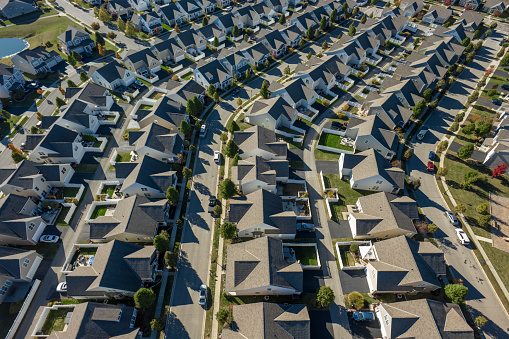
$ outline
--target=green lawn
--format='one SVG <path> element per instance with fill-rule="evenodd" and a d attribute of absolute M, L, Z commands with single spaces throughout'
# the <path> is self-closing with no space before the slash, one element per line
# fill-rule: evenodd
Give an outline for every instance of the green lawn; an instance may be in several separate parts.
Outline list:
<path fill-rule="evenodd" d="M 102 190 L 101 193 L 104 194 L 108 194 L 110 197 L 113 196 L 114 191 L 116 187 L 116 185 L 105 185 Z"/>
<path fill-rule="evenodd" d="M 355 150 L 351 147 L 346 145 L 341 144 L 342 138 L 341 136 L 333 134 L 323 133 L 322 134 L 319 141 L 319 145 L 335 148 L 353 152 Z"/>
<path fill-rule="evenodd" d="M 156 91 L 154 91 L 150 96 L 149 98 L 155 100 L 157 100 L 164 96 L 164 93 Z"/>
<path fill-rule="evenodd" d="M 490 79 L 489 84 L 495 84 L 498 85 L 497 92 L 496 94 L 489 96 L 488 97 L 488 92 L 491 88 L 491 86 L 490 85 L 486 86 L 481 95 L 481 97 L 487 98 L 492 100 L 499 99 L 500 91 L 507 92 L 502 90 L 501 87 L 503 84 L 507 83 L 507 82 L 506 78 L 493 74 Z M 500 70 L 504 71 L 503 69 Z"/>
<path fill-rule="evenodd" d="M 15 24 L 28 21 L 34 20 L 34 21 L 42 17 L 43 17 L 56 14 L 59 13 L 54 9 L 45 5 L 41 8 L 41 11 L 37 11 L 29 13 L 7 20 L 3 20 L 3 25 L 0 25 L 0 27 L 5 26 L 11 24 Z"/>
<path fill-rule="evenodd" d="M 479 104 L 475 104 L 471 112 L 472 115 L 478 115 L 484 117 L 491 117 L 495 115 L 496 113 L 493 109 L 483 106 Z"/>
<path fill-rule="evenodd" d="M 301 170 L 305 169 L 304 168 L 304 163 L 303 161 L 299 161 L 291 160 L 290 159 L 289 164 L 292 169 Z"/>
<path fill-rule="evenodd" d="M 104 216 L 108 208 L 108 206 L 96 206 L 91 216 L 91 219 L 95 219 L 101 216 Z"/>
<path fill-rule="evenodd" d="M 344 266 L 355 266 L 355 264 L 356 264 L 353 256 L 349 249 L 349 246 L 339 246 L 339 250 L 341 258 L 341 260 Z"/>
<path fill-rule="evenodd" d="M 57 218 L 56 223 L 57 225 L 66 226 L 69 224 L 64 221 L 64 220 L 68 213 L 70 209 L 70 207 L 63 207 Z"/>
<path fill-rule="evenodd" d="M 59 244 L 53 243 L 38 243 L 34 246 L 35 245 L 25 246 L 19 246 L 17 247 L 22 248 L 28 250 L 36 250 L 36 252 L 40 254 L 46 259 L 53 259 L 58 251 L 60 246 Z"/>
<path fill-rule="evenodd" d="M 64 187 L 63 191 L 63 195 L 64 197 L 68 197 L 72 198 L 77 196 L 77 194 L 80 188 L 78 187 Z"/>
<path fill-rule="evenodd" d="M 0 122 L 0 138 L 2 138 L 9 134 L 11 130 L 19 120 L 20 118 L 20 116 L 11 115 L 11 118 L 8 120 L 4 120 L 3 118 Z"/>
<path fill-rule="evenodd" d="M 138 110 L 148 110 L 152 109 L 153 106 L 151 105 L 142 104 L 140 105 Z"/>
<path fill-rule="evenodd" d="M 457 203 L 462 203 L 466 206 L 466 210 L 464 214 L 467 220 L 472 227 L 475 234 L 486 237 L 491 238 L 491 228 L 484 229 L 478 226 L 477 219 L 480 215 L 476 210 L 477 206 L 482 203 L 489 202 L 489 192 L 493 192 L 505 196 L 509 196 L 509 181 L 506 175 L 499 178 L 490 178 L 491 171 L 487 167 L 481 166 L 477 166 L 469 162 L 464 161 L 458 158 L 454 155 L 448 152 L 444 164 L 449 170 L 446 178 L 449 190 Z M 488 175 L 488 180 L 486 183 L 482 182 L 476 182 L 470 190 L 465 190 L 460 187 L 460 183 L 463 182 L 465 174 L 471 171 L 479 171 L 480 173 Z"/>
<path fill-rule="evenodd" d="M 292 248 L 294 249 L 296 258 L 300 261 L 302 265 L 310 266 L 311 265 L 315 266 L 318 265 L 318 262 L 316 254 L 315 247 L 313 246 L 293 246 Z"/>
<path fill-rule="evenodd" d="M 323 151 L 318 149 L 315 149 L 314 153 L 316 162 L 317 161 L 338 161 L 340 155 L 339 153 L 335 153 Z"/>
<path fill-rule="evenodd" d="M 56 310 L 51 310 L 48 315 L 41 329 L 43 333 L 48 335 L 56 331 L 62 331 L 65 325 L 64 321 L 67 315 L 67 313 L 72 312 L 72 308 L 63 308 Z"/>
<path fill-rule="evenodd" d="M 24 116 L 20 122 L 19 122 L 17 127 L 15 128 L 17 129 L 12 130 L 9 136 L 11 138 L 15 136 L 18 132 L 20 128 L 21 129 L 24 124 L 28 119 L 28 118 L 26 115 L 25 118 Z M 19 117 L 18 118 L 19 120 Z"/>
<path fill-rule="evenodd" d="M 506 288 L 509 288 L 509 267 L 507 264 L 509 261 L 509 253 L 507 253 L 494 247 L 490 244 L 484 241 L 480 241 L 481 245 L 491 261 Z"/>
<path fill-rule="evenodd" d="M 129 162 L 131 158 L 131 156 L 130 152 L 121 152 L 117 154 L 115 161 L 118 162 Z"/>
<path fill-rule="evenodd" d="M 28 108 L 41 96 L 35 91 L 33 91 L 28 94 L 26 94 L 24 99 L 21 101 L 16 101 L 12 99 L 9 104 L 10 107 L 23 107 Z"/>
<path fill-rule="evenodd" d="M 339 174 L 324 174 L 324 181 L 326 188 L 338 188 L 338 195 L 339 199 L 338 203 L 331 203 L 331 207 L 333 207 L 333 214 L 336 213 L 337 219 L 342 219 L 341 213 L 347 211 L 346 205 L 353 205 L 357 203 L 358 198 L 373 192 L 355 190 L 351 188 L 349 182 L 340 179 Z"/>

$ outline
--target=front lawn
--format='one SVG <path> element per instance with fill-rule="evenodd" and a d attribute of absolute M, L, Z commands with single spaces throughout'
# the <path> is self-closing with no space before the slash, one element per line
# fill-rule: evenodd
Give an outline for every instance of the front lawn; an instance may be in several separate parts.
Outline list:
<path fill-rule="evenodd" d="M 339 199 L 338 203 L 331 203 L 331 206 L 336 212 L 338 219 L 342 219 L 341 212 L 347 212 L 346 205 L 355 205 L 359 197 L 372 193 L 372 192 L 365 191 L 355 190 L 351 188 L 349 182 L 340 179 L 339 174 L 323 174 L 324 181 L 326 188 L 338 188 L 338 195 Z"/>
<path fill-rule="evenodd" d="M 307 266 L 314 266 L 318 265 L 318 261 L 317 258 L 315 248 L 314 246 L 293 246 L 292 248 L 294 249 L 297 260 L 300 260 L 301 264 Z"/>
<path fill-rule="evenodd" d="M 504 284 L 506 288 L 509 288 L 509 267 L 507 264 L 509 261 L 509 253 L 506 252 L 493 247 L 492 244 L 482 241 L 480 243 L 495 268 L 496 271 L 500 277 Z"/>

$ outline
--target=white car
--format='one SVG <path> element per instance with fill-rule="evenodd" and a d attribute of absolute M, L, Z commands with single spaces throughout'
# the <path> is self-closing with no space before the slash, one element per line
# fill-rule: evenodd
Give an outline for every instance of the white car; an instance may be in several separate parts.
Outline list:
<path fill-rule="evenodd" d="M 56 290 L 57 292 L 62 293 L 67 291 L 67 286 L 66 282 L 62 282 L 58 284 Z"/>
<path fill-rule="evenodd" d="M 228 7 L 224 8 L 224 11 L 231 11 L 232 10 L 232 6 L 226 6 Z"/>
<path fill-rule="evenodd" d="M 455 231 L 456 234 L 459 239 L 460 243 L 465 245 L 470 243 L 470 241 L 468 237 L 464 231 L 460 228 L 456 228 Z"/>
<path fill-rule="evenodd" d="M 214 161 L 217 165 L 218 164 L 220 163 L 221 155 L 220 151 L 216 150 L 215 152 L 214 150 Z"/>
<path fill-rule="evenodd" d="M 135 83 L 140 86 L 143 86 L 145 84 L 143 82 L 139 80 L 135 80 Z"/>
<path fill-rule="evenodd" d="M 56 235 L 42 235 L 39 240 L 39 242 L 50 243 L 56 243 L 59 239 L 60 238 Z"/>
<path fill-rule="evenodd" d="M 199 297 L 199 305 L 205 305 L 207 301 L 207 285 L 203 284 L 200 286 Z"/>
<path fill-rule="evenodd" d="M 445 211 L 445 213 L 447 217 L 453 226 L 457 226 L 458 224 L 458 220 L 454 214 L 453 212 L 449 211 Z"/>
<path fill-rule="evenodd" d="M 201 126 L 199 136 L 200 138 L 204 138 L 206 134 L 207 130 L 206 126 L 205 124 Z"/>

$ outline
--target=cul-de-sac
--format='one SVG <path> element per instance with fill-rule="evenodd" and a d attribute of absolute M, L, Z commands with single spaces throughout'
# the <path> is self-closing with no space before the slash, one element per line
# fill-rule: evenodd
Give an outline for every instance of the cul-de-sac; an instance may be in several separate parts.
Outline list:
<path fill-rule="evenodd" d="M 509 339 L 509 0 L 0 0 L 0 338 L 13 339 L 373 339 Z"/>

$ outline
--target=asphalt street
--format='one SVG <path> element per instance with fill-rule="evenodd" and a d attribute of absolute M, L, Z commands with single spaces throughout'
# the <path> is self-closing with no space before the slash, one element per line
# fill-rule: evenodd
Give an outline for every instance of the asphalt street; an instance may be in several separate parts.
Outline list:
<path fill-rule="evenodd" d="M 507 338 L 509 329 L 509 319 L 497 297 L 487 281 L 482 268 L 478 266 L 471 248 L 460 244 L 452 226 L 445 215 L 445 205 L 436 185 L 434 176 L 426 171 L 426 165 L 430 151 L 434 151 L 438 142 L 442 140 L 454 118 L 463 108 L 467 98 L 474 90 L 479 79 L 483 76 L 484 72 L 493 62 L 500 47 L 500 41 L 505 37 L 499 33 L 493 33 L 490 38 L 485 40 L 484 46 L 475 58 L 475 62 L 469 63 L 450 89 L 447 95 L 440 103 L 438 108 L 430 116 L 424 124 L 430 129 L 421 142 L 413 138 L 410 146 L 414 149 L 414 155 L 407 163 L 407 171 L 411 176 L 420 178 L 421 186 L 415 193 L 417 201 L 428 219 L 439 227 L 439 231 L 435 235 L 440 247 L 445 253 L 447 262 L 457 278 L 461 278 L 469 289 L 467 297 L 467 303 L 473 317 L 474 318 L 481 313 L 489 321 L 482 329 L 486 337 L 493 338 Z"/>

